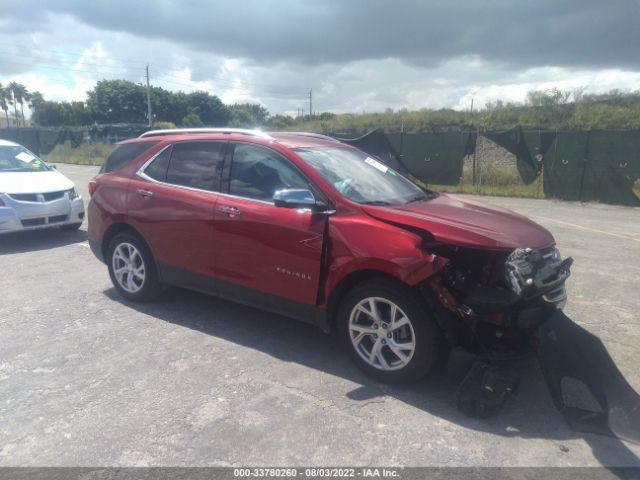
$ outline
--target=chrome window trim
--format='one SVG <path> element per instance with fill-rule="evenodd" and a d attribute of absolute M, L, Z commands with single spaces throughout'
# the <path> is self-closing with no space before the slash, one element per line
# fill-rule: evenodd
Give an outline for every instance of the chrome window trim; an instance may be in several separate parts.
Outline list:
<path fill-rule="evenodd" d="M 248 197 L 244 197 L 223 192 L 206 190 L 161 181 L 151 178 L 143 172 L 151 163 L 167 149 L 173 147 L 176 143 L 170 143 L 157 152 L 144 163 L 136 172 L 137 176 L 151 183 L 161 185 L 184 189 L 190 191 L 222 196 L 222 197 L 235 199 L 252 202 L 265 205 L 270 205 L 275 207 L 274 201 L 266 201 Z M 278 151 L 262 145 L 257 145 L 276 153 L 286 161 L 291 162 Z M 296 165 L 292 165 L 307 181 L 311 182 L 306 176 Z M 337 213 L 333 208 L 323 212 L 316 212 L 331 215 Z M 250 142 L 240 142 L 242 143 L 253 144 Z M 213 142 L 221 140 L 207 140 Z"/>
<path fill-rule="evenodd" d="M 136 174 L 141 177 L 154 182 L 159 183 L 163 183 L 156 180 L 144 174 L 144 170 L 159 156 L 167 149 L 173 146 L 173 144 L 168 144 L 156 153 L 151 157 L 137 170 Z"/>
<path fill-rule="evenodd" d="M 137 176 L 151 183 L 161 185 L 184 189 L 190 191 L 212 194 L 213 195 L 218 195 L 229 198 L 234 198 L 242 200 L 250 201 L 262 204 L 271 205 L 275 206 L 274 202 L 271 202 L 229 194 L 217 191 L 206 190 L 172 183 L 164 181 L 160 181 L 149 176 L 144 172 L 151 163 L 167 149 L 173 146 L 175 144 L 169 144 L 160 150 L 146 161 L 136 172 Z"/>

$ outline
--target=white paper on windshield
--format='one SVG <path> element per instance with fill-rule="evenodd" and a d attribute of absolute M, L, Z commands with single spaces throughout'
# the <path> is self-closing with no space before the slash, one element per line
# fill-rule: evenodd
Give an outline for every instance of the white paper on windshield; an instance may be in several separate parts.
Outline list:
<path fill-rule="evenodd" d="M 29 163 L 36 158 L 36 157 L 26 152 L 21 152 L 15 156 L 15 158 L 22 161 L 26 163 Z"/>
<path fill-rule="evenodd" d="M 368 156 L 365 160 L 366 163 L 370 165 L 384 173 L 388 172 L 388 167 L 374 159 Z"/>

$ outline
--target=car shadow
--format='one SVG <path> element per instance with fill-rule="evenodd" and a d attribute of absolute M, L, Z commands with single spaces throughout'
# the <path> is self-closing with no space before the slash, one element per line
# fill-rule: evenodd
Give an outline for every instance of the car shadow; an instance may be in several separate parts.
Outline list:
<path fill-rule="evenodd" d="M 46 250 L 83 242 L 87 240 L 87 232 L 84 230 L 65 231 L 57 228 L 46 229 L 9 233 L 0 235 L 0 255 L 7 254 L 23 253 L 33 251 Z"/>
<path fill-rule="evenodd" d="M 605 467 L 640 467 L 640 460 L 624 443 L 614 438 L 576 432 L 570 429 L 554 406 L 539 368 L 535 364 L 523 374 L 518 395 L 511 398 L 497 416 L 487 419 L 472 419 L 457 409 L 455 398 L 457 388 L 474 361 L 470 356 L 454 350 L 444 373 L 410 386 L 393 386 L 382 384 L 368 377 L 353 364 L 334 336 L 326 335 L 319 329 L 298 321 L 191 291 L 170 288 L 163 296 L 161 301 L 149 303 L 134 303 L 124 299 L 112 288 L 104 292 L 107 297 L 152 317 L 217 337 L 267 354 L 286 362 L 292 362 L 349 380 L 360 385 L 346 395 L 350 400 L 365 402 L 378 397 L 389 395 L 418 409 L 469 429 L 506 437 L 538 438 L 556 441 L 560 453 L 568 450 L 562 441 L 583 438 L 591 448 L 595 458 Z"/>

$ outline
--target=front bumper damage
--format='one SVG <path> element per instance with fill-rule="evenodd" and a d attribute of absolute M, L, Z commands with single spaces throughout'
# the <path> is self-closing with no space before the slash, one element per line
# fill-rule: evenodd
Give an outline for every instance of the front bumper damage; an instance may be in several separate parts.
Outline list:
<path fill-rule="evenodd" d="M 561 259 L 555 247 L 543 250 L 517 249 L 497 263 L 501 265 L 497 272 L 484 276 L 482 281 L 469 270 L 456 267 L 453 262 L 449 271 L 429 281 L 428 289 L 436 295 L 436 317 L 450 342 L 465 347 L 477 356 L 477 360 L 459 387 L 457 396 L 458 408 L 466 414 L 475 417 L 486 417 L 497 413 L 510 396 L 517 393 L 521 371 L 537 359 L 555 405 L 573 430 L 614 436 L 631 442 L 640 443 L 640 397 L 626 380 L 599 339 L 569 319 L 561 310 L 566 301 L 565 281 L 569 277 L 572 258 Z M 489 278 L 498 279 L 491 284 Z"/>

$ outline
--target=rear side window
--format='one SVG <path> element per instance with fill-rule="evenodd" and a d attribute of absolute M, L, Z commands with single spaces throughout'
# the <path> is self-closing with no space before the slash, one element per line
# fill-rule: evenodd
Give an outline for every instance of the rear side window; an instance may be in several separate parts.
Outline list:
<path fill-rule="evenodd" d="M 225 142 L 185 142 L 174 145 L 172 152 L 166 179 L 168 183 L 204 190 L 213 191 L 219 191 L 221 174 L 224 158 Z"/>
<path fill-rule="evenodd" d="M 147 176 L 157 181 L 166 182 L 167 172 L 171 155 L 171 147 L 166 148 L 145 168 L 144 173 Z"/>
<path fill-rule="evenodd" d="M 124 166 L 132 161 L 137 157 L 155 145 L 159 143 L 157 140 L 152 142 L 139 142 L 127 144 L 122 144 L 116 145 L 105 161 L 99 173 L 106 173 L 114 171 Z"/>

